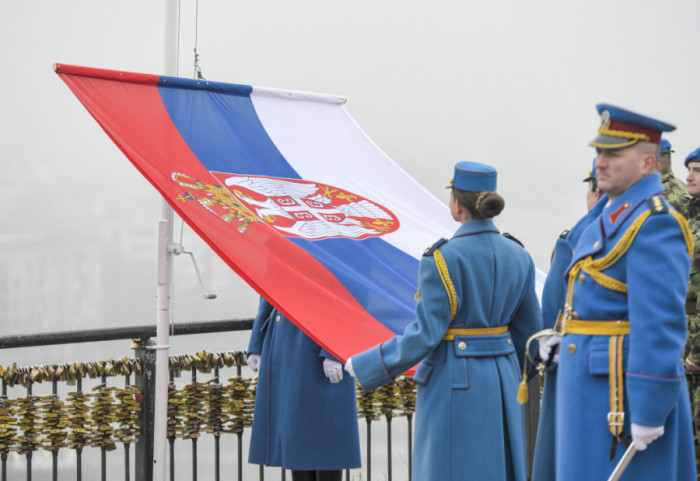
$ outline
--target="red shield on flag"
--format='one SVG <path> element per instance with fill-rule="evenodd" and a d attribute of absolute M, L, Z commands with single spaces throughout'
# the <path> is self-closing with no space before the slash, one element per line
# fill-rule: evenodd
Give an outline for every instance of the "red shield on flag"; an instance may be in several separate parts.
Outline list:
<path fill-rule="evenodd" d="M 316 240 L 339 237 L 359 239 L 387 234 L 396 231 L 400 225 L 397 217 L 388 209 L 375 202 L 343 189 L 312 181 L 261 176 L 225 174 L 214 174 L 223 185 L 212 185 L 192 178 L 183 173 L 172 173 L 172 179 L 186 189 L 186 193 L 179 198 L 184 201 L 197 201 L 205 208 L 227 222 L 234 223 L 239 231 L 244 232 L 250 222 L 263 222 L 286 236 Z"/>

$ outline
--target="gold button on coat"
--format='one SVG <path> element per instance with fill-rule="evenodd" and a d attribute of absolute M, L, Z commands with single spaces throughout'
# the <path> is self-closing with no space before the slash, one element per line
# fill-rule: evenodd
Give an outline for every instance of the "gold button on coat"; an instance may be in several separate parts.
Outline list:
<path fill-rule="evenodd" d="M 581 274 L 578 279 L 581 284 L 582 282 L 582 285 L 585 281 L 585 276 L 582 274 Z"/>
<path fill-rule="evenodd" d="M 576 352 L 576 346 L 574 344 L 570 344 L 568 347 L 569 352 L 573 354 L 574 353 Z"/>
<path fill-rule="evenodd" d="M 279 314 L 276 318 L 276 322 L 279 322 L 281 318 L 281 317 Z"/>
<path fill-rule="evenodd" d="M 458 344 L 458 348 L 461 350 L 467 349 L 466 348 L 466 344 L 465 342 L 461 342 Z"/>

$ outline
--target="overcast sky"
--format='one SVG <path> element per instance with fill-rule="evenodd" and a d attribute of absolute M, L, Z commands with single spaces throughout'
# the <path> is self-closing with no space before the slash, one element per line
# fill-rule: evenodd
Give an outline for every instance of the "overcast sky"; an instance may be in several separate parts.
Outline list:
<path fill-rule="evenodd" d="M 467 160 L 493 164 L 499 171 L 499 188 L 507 205 L 497 224 L 523 241 L 540 269 L 546 271 L 556 236 L 585 213 L 585 185 L 581 182 L 590 168 L 594 150 L 587 145 L 600 125 L 595 105 L 604 101 L 654 116 L 679 126 L 669 137 L 675 149 L 674 172 L 684 179 L 683 158 L 700 144 L 700 97 L 698 93 L 700 37 L 700 3 L 696 0 L 436 0 L 431 2 L 412 0 L 200 0 L 197 23 L 194 0 L 182 0 L 179 51 L 179 76 L 192 78 L 196 25 L 201 68 L 207 80 L 346 95 L 347 108 L 372 139 L 402 167 L 439 198 L 447 200 L 446 184 L 455 162 Z M 49 327 L 0 317 L 3 334 L 155 322 L 156 226 L 161 204 L 157 193 L 118 150 L 51 68 L 53 62 L 155 74 L 164 74 L 164 0 L 25 0 L 0 2 L 0 58 L 5 72 L 0 77 L 0 139 L 1 153 L 0 269 L 7 269 L 20 245 L 25 256 L 29 245 L 59 246 L 58 257 L 66 246 L 86 247 L 120 225 L 128 237 L 143 232 L 147 262 L 111 266 L 116 286 L 130 286 L 129 290 L 115 290 L 115 307 L 78 321 L 55 314 Z M 207 290 L 218 293 L 218 299 L 206 302 L 197 290 L 194 271 L 187 258 L 175 259 L 175 321 L 254 317 L 258 297 L 186 227 L 183 234 L 184 246 L 196 254 Z M 58 362 L 129 355 L 122 341 L 93 354 L 86 347 L 67 355 L 56 349 L 3 351 L 0 364 Z M 211 336 L 206 343 L 191 338 L 171 339 L 173 353 L 246 348 L 247 334 Z M 48 310 L 38 289 L 26 309 Z M 71 278 L 75 262 L 52 274 L 58 279 Z"/>
<path fill-rule="evenodd" d="M 357 0 L 350 2 L 327 0 L 270 1 L 200 0 L 197 23 L 194 0 L 182 0 L 179 51 L 179 76 L 192 78 L 196 26 L 201 69 L 208 80 L 346 95 L 347 109 L 380 147 L 439 198 L 447 200 L 446 182 L 456 161 L 469 160 L 493 164 L 499 171 L 499 188 L 507 205 L 497 224 L 523 241 L 540 269 L 546 271 L 555 237 L 585 213 L 584 183 L 594 152 L 588 145 L 600 123 L 594 105 L 603 101 L 648 114 L 679 126 L 669 137 L 676 151 L 673 168 L 684 179 L 683 158 L 700 144 L 698 79 L 700 42 L 700 1 L 590 0 L 585 2 L 496 0 L 471 1 Z M 155 266 L 156 221 L 161 208 L 158 195 L 112 143 L 51 68 L 54 62 L 155 74 L 164 73 L 164 0 L 0 2 L 0 58 L 6 71 L 0 78 L 0 140 L 3 168 L 0 185 L 4 192 L 0 229 L 1 237 L 21 235 L 25 229 L 44 232 L 48 244 L 59 231 L 77 245 L 86 240 L 79 230 L 64 227 L 75 221 L 98 230 L 105 218 L 126 219 L 152 233 Z M 253 317 L 257 297 L 185 227 L 185 246 L 196 253 L 208 289 L 220 295 L 216 301 L 176 296 L 176 319 L 189 320 Z M 176 260 L 176 285 L 195 276 L 188 259 Z M 155 292 L 155 267 L 151 268 L 153 283 L 142 295 L 150 302 Z M 127 282 L 136 273 L 116 270 L 113 274 Z M 155 299 L 152 311 L 135 313 L 147 321 L 155 312 Z M 8 332 L 25 332 L 13 325 Z"/>

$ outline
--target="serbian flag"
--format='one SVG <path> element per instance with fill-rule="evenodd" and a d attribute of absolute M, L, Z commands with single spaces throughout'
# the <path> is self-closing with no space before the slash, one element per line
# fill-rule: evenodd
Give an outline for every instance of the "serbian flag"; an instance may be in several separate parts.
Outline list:
<path fill-rule="evenodd" d="M 148 179 L 178 214 L 237 273 L 315 341 L 341 360 L 398 334 L 414 319 L 418 264 L 423 251 L 441 237 L 450 237 L 457 227 L 445 205 L 414 180 L 374 144 L 346 111 L 342 97 L 56 64 L 55 71 L 136 168 Z"/>

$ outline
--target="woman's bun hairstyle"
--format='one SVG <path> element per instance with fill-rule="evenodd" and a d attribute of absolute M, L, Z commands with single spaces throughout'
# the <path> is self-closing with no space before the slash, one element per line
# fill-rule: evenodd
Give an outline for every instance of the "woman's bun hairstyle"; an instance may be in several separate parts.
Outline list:
<path fill-rule="evenodd" d="M 469 212 L 473 219 L 483 219 L 492 218 L 500 214 L 504 208 L 505 202 L 503 198 L 495 191 L 484 191 L 480 192 L 468 191 L 453 188 L 453 194 L 460 204 L 464 206 Z"/>

